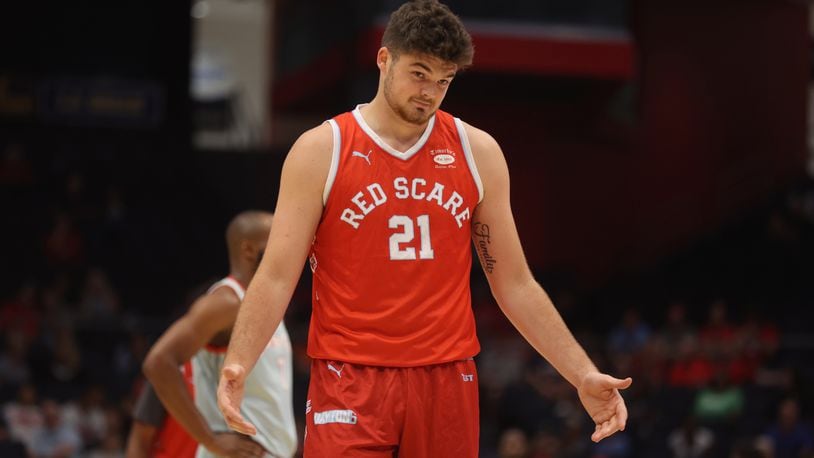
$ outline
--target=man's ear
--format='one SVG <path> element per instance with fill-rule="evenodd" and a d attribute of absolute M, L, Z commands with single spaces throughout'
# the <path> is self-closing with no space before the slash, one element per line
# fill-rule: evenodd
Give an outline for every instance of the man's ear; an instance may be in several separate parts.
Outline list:
<path fill-rule="evenodd" d="M 254 259 L 254 251 L 252 245 L 249 241 L 244 239 L 240 243 L 240 254 L 242 258 L 249 259 Z"/>
<path fill-rule="evenodd" d="M 381 47 L 377 53 L 377 67 L 382 71 L 386 70 L 387 63 L 391 56 L 389 50 L 385 47 Z"/>

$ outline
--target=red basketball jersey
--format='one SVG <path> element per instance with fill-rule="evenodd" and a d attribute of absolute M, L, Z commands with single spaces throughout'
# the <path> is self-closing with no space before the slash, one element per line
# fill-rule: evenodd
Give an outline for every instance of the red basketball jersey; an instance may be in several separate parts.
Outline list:
<path fill-rule="evenodd" d="M 482 196 L 482 188 L 461 121 L 439 110 L 429 122 L 426 130 L 414 146 L 401 153 L 388 145 L 366 124 L 357 107 L 353 112 L 345 113 L 329 121 L 333 130 L 334 152 L 323 198 L 325 206 L 315 239 L 310 259 L 313 276 L 312 302 L 313 306 L 307 353 L 313 358 L 338 360 L 368 365 L 407 367 L 440 363 L 473 357 L 479 350 L 470 296 L 471 242 L 471 217 Z"/>

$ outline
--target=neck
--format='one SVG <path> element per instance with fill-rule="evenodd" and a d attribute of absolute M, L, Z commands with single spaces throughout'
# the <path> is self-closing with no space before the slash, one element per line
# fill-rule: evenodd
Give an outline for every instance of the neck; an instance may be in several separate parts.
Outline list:
<path fill-rule="evenodd" d="M 412 145 L 423 134 L 427 127 L 428 121 L 421 124 L 416 124 L 410 123 L 401 118 L 390 106 L 381 90 L 372 101 L 360 109 L 368 125 L 382 138 L 400 144 Z"/>

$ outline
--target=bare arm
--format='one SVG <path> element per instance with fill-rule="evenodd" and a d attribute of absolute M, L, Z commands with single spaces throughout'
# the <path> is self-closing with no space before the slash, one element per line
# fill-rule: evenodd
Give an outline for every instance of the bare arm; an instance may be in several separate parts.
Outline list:
<path fill-rule="evenodd" d="M 303 269 L 323 210 L 322 193 L 330 164 L 332 145 L 332 133 L 329 125 L 324 124 L 303 134 L 292 147 L 283 166 L 277 205 L 265 253 L 257 271 L 248 288 L 231 337 L 218 392 L 219 405 L 229 427 L 246 434 L 255 434 L 255 428 L 243 420 L 239 413 L 245 377 L 252 369 L 263 349 L 281 321 Z"/>
<path fill-rule="evenodd" d="M 134 419 L 128 436 L 126 448 L 126 458 L 150 458 L 152 451 L 152 445 L 154 441 L 157 430 L 154 426 L 150 425 Z"/>
<path fill-rule="evenodd" d="M 224 287 L 195 302 L 188 312 L 169 327 L 153 346 L 144 361 L 143 370 L 165 407 L 196 441 L 213 451 L 217 450 L 215 435 L 211 430 L 204 418 L 197 409 L 187 388 L 179 367 L 189 360 L 219 332 L 230 329 L 234 322 L 240 303 L 234 293 Z"/>
<path fill-rule="evenodd" d="M 483 131 L 467 126 L 467 131 L 484 189 L 484 197 L 474 213 L 473 223 L 473 242 L 478 253 L 492 292 L 503 312 L 528 342 L 576 388 L 584 405 L 597 424 L 594 440 L 599 440 L 624 427 L 627 416 L 626 410 L 618 412 L 614 410 L 625 405 L 615 389 L 626 387 L 631 382 L 618 380 L 600 373 L 569 330 L 548 296 L 532 275 L 525 258 L 511 211 L 509 173 L 503 154 L 494 139 Z M 606 397 L 606 400 L 594 400 L 595 396 Z"/>

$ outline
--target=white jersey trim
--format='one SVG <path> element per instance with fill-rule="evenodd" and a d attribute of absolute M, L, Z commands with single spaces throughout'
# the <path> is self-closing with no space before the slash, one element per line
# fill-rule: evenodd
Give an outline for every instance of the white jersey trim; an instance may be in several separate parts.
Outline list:
<path fill-rule="evenodd" d="M 331 119 L 326 121 L 331 126 L 333 134 L 333 145 L 331 162 L 323 193 L 323 205 L 327 205 L 328 198 L 336 177 L 341 149 L 341 134 L 338 125 L 335 120 Z"/>
<path fill-rule="evenodd" d="M 208 289 L 207 294 L 210 294 L 219 288 L 225 286 L 233 290 L 238 297 L 240 301 L 243 301 L 245 295 L 245 291 L 241 284 L 234 279 L 230 277 L 226 277 L 215 283 Z"/>
<path fill-rule="evenodd" d="M 474 159 L 468 137 L 463 122 L 457 117 L 453 119 L 459 133 L 467 164 L 477 187 L 479 195 L 478 204 L 482 201 L 484 192 L 482 182 Z"/>
<path fill-rule="evenodd" d="M 409 159 L 419 151 L 424 145 L 432 132 L 435 121 L 435 114 L 430 118 L 427 126 L 423 134 L 414 145 L 407 150 L 403 152 L 397 150 L 382 140 L 370 126 L 365 121 L 361 114 L 360 109 L 364 104 L 360 104 L 354 109 L 352 113 L 357 122 L 364 132 L 381 148 L 388 153 L 397 158 L 405 161 Z"/>

